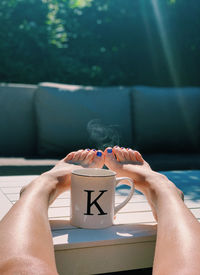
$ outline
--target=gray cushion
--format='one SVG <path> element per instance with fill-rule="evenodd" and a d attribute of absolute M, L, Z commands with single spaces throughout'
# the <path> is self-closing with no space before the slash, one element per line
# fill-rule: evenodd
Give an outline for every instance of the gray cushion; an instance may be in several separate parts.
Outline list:
<path fill-rule="evenodd" d="M 175 154 L 143 154 L 144 159 L 149 163 L 152 169 L 157 171 L 178 170 L 190 170 L 199 169 L 200 171 L 200 154 L 188 154 L 190 153 L 184 154 L 177 154 L 173 153 Z"/>
<path fill-rule="evenodd" d="M 36 130 L 34 118 L 33 99 L 35 89 L 36 91 L 36 86 L 31 85 L 9 84 L 0 84 L 0 129 L 1 133 L 0 138 L 0 156 L 25 156 L 34 155 L 35 151 L 36 135 L 35 129 Z"/>
<path fill-rule="evenodd" d="M 50 170 L 56 163 L 57 165 L 58 160 L 54 159 L 35 159 L 15 158 L 0 158 L 0 176 L 19 175 L 39 175 L 44 172 Z"/>
<path fill-rule="evenodd" d="M 87 87 L 46 83 L 42 83 L 36 93 L 36 111 L 38 126 L 38 142 L 39 154 L 43 156 L 49 155 L 54 156 L 63 156 L 70 151 L 82 148 L 100 148 L 102 149 L 108 145 L 122 144 L 130 147 L 132 138 L 131 133 L 130 92 L 128 88 L 116 87 L 107 88 Z"/>
<path fill-rule="evenodd" d="M 190 87 L 184 88 L 171 88 L 139 87 L 135 87 L 135 89 L 132 93 L 133 113 L 133 127 L 134 144 L 137 149 L 143 152 L 161 152 L 165 153 L 170 152 L 200 152 L 200 88 L 194 88 Z"/>
<path fill-rule="evenodd" d="M 0 176 L 6 176 L 23 175 L 39 175 L 53 168 L 53 165 L 49 165 L 43 166 L 45 165 L 39 166 L 41 165 L 29 166 L 30 165 L 24 166 L 16 166 L 12 165 L 14 166 L 0 166 Z"/>

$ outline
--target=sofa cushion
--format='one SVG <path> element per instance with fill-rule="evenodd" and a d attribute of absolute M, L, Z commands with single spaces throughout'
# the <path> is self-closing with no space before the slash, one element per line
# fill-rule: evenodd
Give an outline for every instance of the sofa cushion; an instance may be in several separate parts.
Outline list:
<path fill-rule="evenodd" d="M 16 158 L 0 158 L 0 176 L 22 175 L 39 175 L 49 170 L 56 164 L 57 164 L 58 160 L 54 159 L 34 159 Z"/>
<path fill-rule="evenodd" d="M 42 156 L 63 156 L 70 151 L 82 148 L 97 148 L 102 149 L 108 145 L 122 144 L 125 146 L 130 146 L 132 140 L 130 102 L 130 94 L 128 88 L 116 87 L 105 88 L 91 87 L 87 87 L 49 83 L 41 83 L 36 93 L 36 109 L 38 132 L 38 142 L 39 154 Z"/>
<path fill-rule="evenodd" d="M 133 115 L 133 134 L 135 147 L 142 152 L 159 152 L 163 153 L 172 152 L 200 152 L 200 88 L 189 87 L 185 88 L 166 88 L 144 87 L 136 87 L 132 93 Z"/>
<path fill-rule="evenodd" d="M 200 154 L 190 154 L 192 153 L 178 154 L 175 153 L 171 154 L 162 154 L 156 153 L 158 154 L 143 154 L 144 159 L 148 162 L 153 170 L 157 171 L 182 170 L 192 170 L 199 169 L 200 171 Z"/>
<path fill-rule="evenodd" d="M 53 159 L 36 159 L 14 158 L 0 158 L 0 176 L 13 175 L 38 175 L 52 168 L 59 160 Z M 146 154 L 142 156 L 151 165 L 152 169 L 158 171 L 181 170 L 194 170 L 200 169 L 200 154 Z"/>
<path fill-rule="evenodd" d="M 37 87 L 33 85 L 9 84 L 0 84 L 0 129 L 1 133 L 0 138 L 0 156 L 31 156 L 35 154 L 36 134 L 35 130 L 36 130 L 35 124 L 33 99 L 34 93 Z"/>

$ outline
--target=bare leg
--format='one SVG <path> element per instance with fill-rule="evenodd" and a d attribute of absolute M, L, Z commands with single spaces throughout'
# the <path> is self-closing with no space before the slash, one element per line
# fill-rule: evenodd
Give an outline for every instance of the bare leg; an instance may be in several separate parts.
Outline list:
<path fill-rule="evenodd" d="M 199 274 L 200 270 L 200 224 L 184 204 L 181 192 L 175 185 L 164 176 L 151 170 L 150 166 L 146 163 L 138 152 L 131 150 L 116 147 L 112 150 L 109 148 L 105 150 L 105 163 L 108 168 L 115 171 L 119 175 L 128 176 L 135 180 L 136 188 L 145 194 L 151 206 L 158 223 L 157 228 L 157 235 L 156 248 L 153 269 L 153 275 L 175 275 L 179 274 L 181 275 L 190 274 L 194 275 Z"/>
<path fill-rule="evenodd" d="M 38 275 L 42 274 L 49 275 L 57 274 L 55 262 L 53 245 L 49 222 L 48 219 L 48 207 L 50 203 L 54 201 L 56 197 L 70 186 L 70 181 L 71 171 L 77 168 L 90 167 L 102 167 L 104 160 L 104 156 L 99 152 L 83 150 L 68 155 L 65 159 L 61 160 L 52 170 L 41 175 L 24 189 L 20 198 L 3 219 L 0 223 L 0 274 L 12 275 L 15 274 L 19 275 L 23 274 L 30 275 Z"/>
<path fill-rule="evenodd" d="M 105 165 L 110 169 L 116 172 L 118 176 L 127 176 L 133 179 L 135 184 L 136 189 L 142 192 L 146 196 L 149 203 L 152 209 L 153 215 L 157 221 L 156 207 L 154 203 L 154 197 L 150 196 L 149 181 L 147 180 L 150 176 L 155 178 L 158 177 L 165 177 L 160 174 L 153 171 L 149 165 L 142 157 L 140 153 L 131 149 L 123 149 L 117 146 L 113 148 L 107 148 L 104 153 L 105 155 Z M 178 192 L 179 196 L 183 196 L 181 190 L 177 189 L 174 184 L 170 181 L 170 185 L 174 187 L 174 192 Z"/>

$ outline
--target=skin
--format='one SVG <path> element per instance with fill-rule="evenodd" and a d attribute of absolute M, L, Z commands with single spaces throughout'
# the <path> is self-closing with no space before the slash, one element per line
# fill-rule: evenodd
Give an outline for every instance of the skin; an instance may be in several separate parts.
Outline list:
<path fill-rule="evenodd" d="M 151 169 L 147 162 L 144 161 L 140 153 L 136 151 L 114 147 L 112 153 L 108 153 L 108 150 L 105 151 L 105 165 L 116 172 L 118 176 L 129 176 L 135 181 L 136 189 L 140 190 L 147 198 L 152 208 L 154 215 L 157 220 L 157 232 L 156 247 L 153 268 L 153 275 L 184 275 L 188 274 L 197 275 L 200 273 L 200 224 L 185 205 L 182 199 L 184 194 L 165 176 L 155 172 Z"/>
<path fill-rule="evenodd" d="M 97 167 L 102 168 L 104 164 L 110 169 L 116 172 L 118 176 L 126 176 L 130 177 L 134 180 L 136 188 L 144 194 L 149 202 L 158 224 L 157 229 L 157 236 L 155 256 L 153 270 L 153 275 L 194 274 L 199 274 L 200 266 L 200 253 L 198 248 L 200 247 L 200 226 L 198 222 L 182 201 L 182 193 L 175 185 L 164 176 L 156 172 L 152 171 L 148 163 L 144 161 L 140 153 L 131 149 L 116 147 L 112 148 L 108 148 L 98 156 L 96 151 L 90 150 L 80 150 L 69 154 L 62 160 L 51 170 L 43 174 L 23 189 L 20 198 L 3 219 L 0 223 L 0 274 L 51 274 L 57 274 L 51 233 L 48 218 L 48 207 L 56 198 L 60 194 L 70 187 L 71 175 L 71 171 L 78 168 L 88 167 L 93 168 Z"/>
<path fill-rule="evenodd" d="M 67 157 L 62 160 L 51 170 L 43 174 L 33 181 L 26 187 L 22 190 L 20 199 L 17 201 L 0 223 L 0 275 L 14 275 L 12 274 L 23 275 L 51 275 L 58 274 L 56 269 L 54 252 L 51 232 L 48 217 L 48 207 L 56 198 L 60 194 L 70 187 L 71 171 L 75 169 L 87 167 L 96 167 L 101 168 L 104 163 L 104 156 L 102 151 L 102 156 L 97 156 L 96 151 L 80 150 L 79 151 L 70 153 Z"/>

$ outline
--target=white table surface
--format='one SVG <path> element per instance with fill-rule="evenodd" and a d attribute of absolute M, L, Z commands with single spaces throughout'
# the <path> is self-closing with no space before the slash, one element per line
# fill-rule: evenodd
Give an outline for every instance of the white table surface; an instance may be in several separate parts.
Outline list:
<path fill-rule="evenodd" d="M 57 266 L 59 274 L 94 274 L 149 267 L 152 266 L 155 245 L 156 233 L 156 224 L 150 208 L 144 196 L 136 192 L 128 204 L 118 212 L 114 226 L 104 229 L 96 230 L 82 229 L 74 227 L 70 225 L 70 192 L 65 192 L 55 200 L 55 201 L 50 207 L 48 213 L 51 226 L 54 246 Z M 18 200 L 21 187 L 33 180 L 37 176 L 2 176 L 0 179 L 0 219 L 7 213 L 14 203 Z M 200 171 L 195 174 L 186 174 L 186 170 L 179 180 L 180 172 L 175 170 L 170 176 L 174 177 L 173 180 L 177 180 L 183 191 L 186 190 L 185 197 L 185 203 L 199 221 L 200 219 Z M 116 204 L 124 200 L 129 190 L 122 186 L 116 190 Z M 194 182 L 190 186 L 190 188 L 188 192 L 188 183 Z"/>

